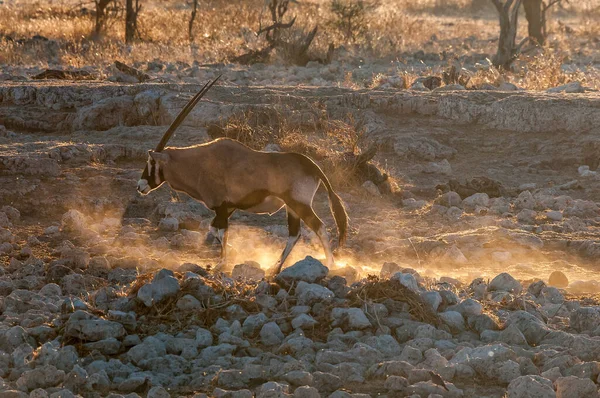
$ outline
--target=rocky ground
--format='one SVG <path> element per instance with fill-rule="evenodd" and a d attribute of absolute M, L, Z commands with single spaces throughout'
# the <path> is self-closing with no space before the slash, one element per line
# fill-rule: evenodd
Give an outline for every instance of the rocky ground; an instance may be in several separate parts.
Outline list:
<path fill-rule="evenodd" d="M 231 241 L 235 260 L 227 274 L 211 273 L 218 249 L 204 238 L 212 213 L 197 203 L 164 187 L 147 197 L 136 196 L 135 188 L 149 148 L 153 147 L 168 123 L 198 86 L 194 84 L 153 82 L 141 84 L 8 81 L 0 89 L 0 248 L 2 267 L 0 274 L 0 396 L 195 396 L 241 397 L 366 395 L 432 397 L 595 397 L 600 383 L 600 307 L 598 303 L 597 259 L 600 231 L 600 180 L 596 170 L 600 161 L 600 96 L 575 85 L 555 92 L 531 93 L 503 88 L 467 91 L 455 86 L 431 90 L 404 90 L 391 84 L 370 91 L 333 87 L 265 87 L 258 77 L 256 87 L 238 87 L 228 74 L 193 112 L 170 144 L 185 145 L 207 141 L 220 133 L 216 127 L 244 112 L 285 119 L 289 128 L 309 129 L 323 121 L 354 117 L 368 140 L 379 148 L 375 159 L 397 185 L 390 194 L 388 185 L 372 180 L 339 190 L 350 214 L 352 231 L 347 247 L 338 251 L 336 267 L 329 270 L 320 263 L 321 251 L 308 232 L 295 250 L 286 270 L 274 280 L 264 279 L 264 270 L 273 263 L 286 241 L 285 216 L 234 215 Z M 332 226 L 325 196 L 317 196 L 316 210 Z M 216 72 L 205 70 L 202 79 L 212 78 Z"/>

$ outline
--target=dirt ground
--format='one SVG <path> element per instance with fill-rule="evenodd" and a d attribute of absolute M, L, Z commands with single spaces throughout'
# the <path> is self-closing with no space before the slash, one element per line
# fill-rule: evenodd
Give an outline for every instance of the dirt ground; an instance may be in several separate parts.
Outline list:
<path fill-rule="evenodd" d="M 513 203 L 502 213 L 465 211 L 454 218 L 442 213 L 446 210 L 432 206 L 441 193 L 438 186 L 454 178 L 463 183 L 475 177 L 487 177 L 499 182 L 505 191 L 502 196 L 512 203 L 522 191 L 589 202 L 592 207 L 598 199 L 599 180 L 594 173 L 582 178 L 577 169 L 599 154 L 593 151 L 600 98 L 595 94 L 537 94 L 487 92 L 411 93 L 386 90 L 356 92 L 346 89 L 238 88 L 225 83 L 216 88 L 192 114 L 182 131 L 177 133 L 171 145 L 195 144 L 210 139 L 206 128 L 227 116 L 243 110 L 278 108 L 291 115 L 301 114 L 301 123 L 310 123 L 316 104 L 322 104 L 331 119 L 351 114 L 364 122 L 367 139 L 380 145 L 375 159 L 400 186 L 395 195 L 374 196 L 358 185 L 341 191 L 351 218 L 351 235 L 347 247 L 340 250 L 338 265 L 354 266 L 360 274 L 377 273 L 384 261 L 397 261 L 432 276 L 450 275 L 467 281 L 477 277 L 489 278 L 507 269 L 525 279 L 546 279 L 552 270 L 564 271 L 572 281 L 595 281 L 596 267 L 593 248 L 597 239 L 597 208 L 556 221 L 544 218 L 545 209 L 536 204 L 537 213 L 530 222 L 519 221 Z M 135 189 L 147 150 L 154 146 L 165 127 L 144 126 L 140 116 L 120 125 L 130 110 L 113 111 L 112 117 L 101 114 L 111 110 L 94 104 L 107 98 L 118 99 L 148 93 L 159 97 L 156 111 L 160 118 L 170 111 L 168 99 L 177 92 L 193 92 L 196 86 L 145 85 L 47 84 L 5 85 L 2 112 L 5 126 L 2 148 L 3 204 L 19 205 L 24 224 L 23 240 L 30 231 L 40 232 L 57 222 L 68 209 L 82 209 L 95 223 L 112 216 L 123 222 L 134 216 L 152 220 L 146 231 L 153 237 L 174 235 L 155 230 L 165 198 L 172 203 L 187 204 L 190 199 L 165 187 L 148 197 L 137 196 Z M 242 214 L 234 214 L 231 241 L 240 261 L 255 260 L 267 268 L 274 261 L 286 237 L 284 213 L 272 217 Z M 216 261 L 200 248 L 193 250 L 174 249 L 177 255 L 204 265 Z M 539 247 L 525 247 L 505 237 L 519 231 L 540 241 Z M 106 122 L 106 132 L 73 131 L 80 120 L 88 123 Z M 290 263 L 308 253 L 320 255 L 318 245 L 307 245 L 310 239 L 297 247 Z M 317 196 L 318 211 L 333 229 L 325 195 Z M 467 257 L 459 260 L 444 257 L 444 252 L 455 245 Z M 60 118 L 65 127 L 59 131 L 34 132 L 36 125 L 52 130 Z M 447 158 L 451 170 L 442 170 L 431 165 Z M 199 212 L 205 227 L 210 213 L 205 209 Z M 90 92 L 98 97 L 88 107 Z M 137 249 L 152 251 L 152 243 Z M 246 253 L 249 239 L 255 248 Z M 515 106 L 523 110 L 514 115 Z M 542 116 L 557 120 L 538 120 Z M 557 112 L 568 116 L 555 118 Z"/>

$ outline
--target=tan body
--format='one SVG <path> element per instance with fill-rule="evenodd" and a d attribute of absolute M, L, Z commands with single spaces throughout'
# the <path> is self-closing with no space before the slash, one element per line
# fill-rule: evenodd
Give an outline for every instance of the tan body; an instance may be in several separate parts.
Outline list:
<path fill-rule="evenodd" d="M 167 148 L 162 152 L 169 155 L 171 165 L 177 167 L 164 167 L 163 172 L 166 180 L 173 189 L 186 192 L 212 209 L 226 202 L 240 206 L 238 208 L 258 213 L 274 213 L 286 203 L 279 198 L 292 188 L 291 182 L 302 178 L 307 186 L 318 186 L 319 180 L 304 174 L 295 154 L 258 151 L 253 150 L 236 141 L 227 139 L 219 139 L 207 144 L 183 148 Z M 267 204 L 263 203 L 266 197 L 256 192 L 267 191 L 274 195 Z"/>

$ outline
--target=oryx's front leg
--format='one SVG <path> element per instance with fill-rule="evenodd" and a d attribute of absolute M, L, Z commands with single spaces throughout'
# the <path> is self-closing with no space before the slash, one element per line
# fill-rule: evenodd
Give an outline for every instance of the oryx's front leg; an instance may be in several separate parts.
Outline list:
<path fill-rule="evenodd" d="M 221 245 L 220 259 L 215 268 L 220 270 L 227 265 L 227 253 L 228 231 L 228 222 L 229 218 L 236 209 L 229 209 L 225 207 L 220 207 L 215 209 L 216 215 L 211 222 L 210 231 L 214 235 Z"/>

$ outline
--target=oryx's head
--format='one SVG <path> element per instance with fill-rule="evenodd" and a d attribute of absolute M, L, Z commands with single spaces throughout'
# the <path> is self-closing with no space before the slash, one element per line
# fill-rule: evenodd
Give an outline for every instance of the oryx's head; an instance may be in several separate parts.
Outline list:
<path fill-rule="evenodd" d="M 203 96 L 216 82 L 220 78 L 220 74 L 216 79 L 208 83 L 191 99 L 174 120 L 164 135 L 154 151 L 148 151 L 149 154 L 146 166 L 137 185 L 137 190 L 144 195 L 157 188 L 165 182 L 164 173 L 164 167 L 168 166 L 169 155 L 163 151 L 168 141 L 178 127 Z"/>
<path fill-rule="evenodd" d="M 141 194 L 147 194 L 151 191 L 161 186 L 165 182 L 164 173 L 164 169 L 168 162 L 169 157 L 168 153 L 149 150 L 147 163 L 141 178 L 138 182 L 137 189 Z"/>

